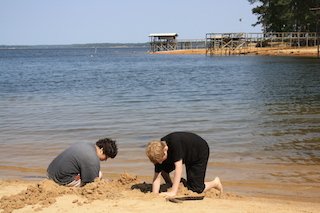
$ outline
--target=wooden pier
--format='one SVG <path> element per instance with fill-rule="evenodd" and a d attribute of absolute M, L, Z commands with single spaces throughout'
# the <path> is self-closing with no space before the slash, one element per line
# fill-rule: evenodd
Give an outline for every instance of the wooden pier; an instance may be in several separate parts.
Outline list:
<path fill-rule="evenodd" d="M 177 40 L 177 49 L 183 50 L 186 49 L 204 49 L 206 48 L 206 44 L 205 39 L 179 39 L 181 40 Z"/>
<path fill-rule="evenodd" d="M 176 50 L 177 48 L 177 39 L 176 39 L 178 35 L 177 33 L 154 33 L 156 34 L 151 34 L 149 35 L 150 41 L 150 51 L 152 52 L 165 51 Z"/>
<path fill-rule="evenodd" d="M 150 52 L 196 49 L 204 49 L 207 55 L 233 55 L 246 54 L 250 52 L 255 48 L 260 48 L 267 47 L 276 48 L 280 50 L 288 48 L 310 47 L 317 46 L 319 42 L 316 32 L 276 32 L 272 33 L 207 33 L 204 39 L 191 39 L 177 40 L 178 33 L 164 33 L 150 34 Z"/>
<path fill-rule="evenodd" d="M 218 55 L 216 54 L 226 55 L 245 54 L 253 48 L 260 47 L 272 47 L 282 49 L 289 47 L 302 47 L 317 46 L 317 32 L 278 32 L 276 33 L 207 33 L 205 41 L 206 45 L 206 54 L 209 55 Z"/>
<path fill-rule="evenodd" d="M 150 39 L 150 52 L 167 51 L 175 50 L 192 49 L 205 49 L 206 47 L 205 43 L 205 39 L 183 39 L 179 40 L 177 39 L 178 35 L 177 33 L 154 33 L 156 34 L 151 34 L 149 35 Z"/>

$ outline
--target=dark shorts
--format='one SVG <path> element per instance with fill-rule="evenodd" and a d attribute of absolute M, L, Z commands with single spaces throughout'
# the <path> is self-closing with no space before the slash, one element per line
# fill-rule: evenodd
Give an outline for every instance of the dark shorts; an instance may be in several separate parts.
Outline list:
<path fill-rule="evenodd" d="M 203 157 L 198 161 L 191 164 L 186 164 L 187 184 L 187 188 L 192 191 L 194 192 L 201 193 L 204 191 L 205 187 L 205 177 L 208 159 L 209 157 L 209 150 L 205 153 L 203 153 Z"/>
<path fill-rule="evenodd" d="M 209 148 L 210 147 L 206 146 L 202 148 L 201 156 L 197 161 L 190 163 L 185 163 L 186 168 L 186 172 L 187 178 L 186 187 L 190 190 L 194 192 L 201 193 L 204 191 L 205 187 L 205 177 L 209 155 Z M 169 165 L 167 164 L 168 165 L 163 165 L 162 171 L 169 173 L 176 169 L 174 164 Z M 157 171 L 155 172 L 159 172 L 161 171 Z"/>

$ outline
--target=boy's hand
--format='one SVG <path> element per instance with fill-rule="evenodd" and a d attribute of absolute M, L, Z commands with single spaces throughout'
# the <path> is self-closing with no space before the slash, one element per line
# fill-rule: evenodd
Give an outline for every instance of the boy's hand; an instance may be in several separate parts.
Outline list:
<path fill-rule="evenodd" d="M 171 191 L 172 192 L 166 192 L 160 193 L 161 196 L 168 197 L 173 197 L 177 194 L 176 193 Z"/>

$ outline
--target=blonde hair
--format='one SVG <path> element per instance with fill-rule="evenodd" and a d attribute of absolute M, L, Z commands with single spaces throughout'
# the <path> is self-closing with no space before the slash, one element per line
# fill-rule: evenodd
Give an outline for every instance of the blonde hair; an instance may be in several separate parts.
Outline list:
<path fill-rule="evenodd" d="M 165 153 L 164 154 L 164 149 L 166 145 L 166 142 L 164 141 L 152 141 L 148 143 L 146 150 L 146 154 L 152 163 L 156 164 L 163 160 Z"/>

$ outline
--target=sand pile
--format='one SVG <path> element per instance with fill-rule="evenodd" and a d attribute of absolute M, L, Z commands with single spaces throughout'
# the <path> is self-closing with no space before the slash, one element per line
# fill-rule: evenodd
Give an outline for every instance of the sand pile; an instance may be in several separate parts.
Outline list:
<path fill-rule="evenodd" d="M 0 201 L 0 208 L 5 210 L 3 211 L 6 212 L 11 212 L 15 209 L 23 208 L 24 206 L 28 205 L 32 205 L 39 204 L 44 207 L 48 206 L 55 202 L 55 198 L 61 195 L 62 194 L 67 194 L 73 191 L 72 190 L 71 188 L 70 188 L 59 186 L 53 182 L 49 180 L 45 180 L 34 185 L 30 186 L 25 190 L 24 190 L 18 194 L 9 196 L 3 196 Z"/>
<path fill-rule="evenodd" d="M 41 206 L 35 210 L 38 210 L 48 206 L 56 202 L 56 198 L 65 195 L 76 195 L 82 198 L 80 200 L 74 200 L 73 203 L 77 203 L 79 205 L 87 204 L 97 200 L 105 200 L 103 199 L 115 200 L 129 196 L 133 196 L 143 200 L 149 200 L 159 196 L 151 194 L 152 184 L 141 181 L 138 177 L 127 174 L 121 174 L 118 180 L 113 180 L 102 179 L 86 185 L 80 188 L 75 188 L 60 186 L 52 181 L 47 179 L 33 185 L 28 186 L 26 190 L 24 190 L 17 194 L 9 196 L 3 196 L 0 201 L 0 208 L 4 210 L 4 212 L 12 212 L 13 210 L 22 208 L 28 205 L 34 205 Z M 191 191 L 184 187 L 181 182 L 177 196 L 196 196 L 203 195 L 209 198 L 216 198 L 220 196 L 217 190 L 211 190 L 204 194 L 198 194 Z M 161 191 L 166 191 L 168 188 L 164 183 L 161 187 Z M 224 199 L 233 195 L 225 194 Z M 5 180 L 2 184 L 4 184 Z"/>
<path fill-rule="evenodd" d="M 86 204 L 95 200 L 110 199 L 115 199 L 122 196 L 120 192 L 126 188 L 125 186 L 134 183 L 137 179 L 137 177 L 132 177 L 128 174 L 124 174 L 116 181 L 111 181 L 103 179 L 94 182 L 86 185 L 80 188 L 75 188 L 60 186 L 52 181 L 47 179 L 40 182 L 34 185 L 28 186 L 28 188 L 18 194 L 9 196 L 3 196 L 0 201 L 0 208 L 5 210 L 3 212 L 11 212 L 15 209 L 22 208 L 27 205 L 33 205 L 38 204 L 43 207 L 49 206 L 55 202 L 57 197 L 68 194 L 72 194 L 79 195 L 86 198 Z M 81 205 L 80 201 L 78 204 Z"/>

